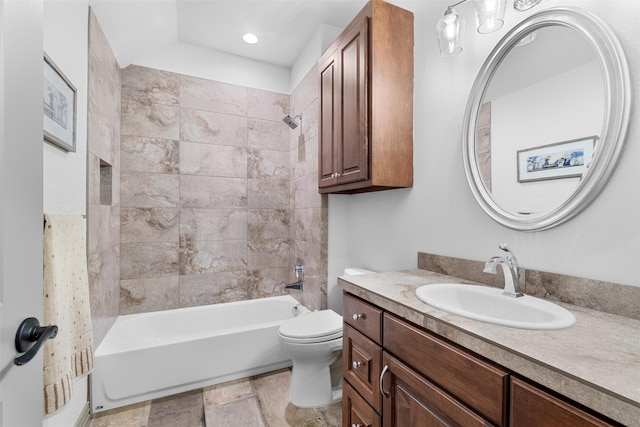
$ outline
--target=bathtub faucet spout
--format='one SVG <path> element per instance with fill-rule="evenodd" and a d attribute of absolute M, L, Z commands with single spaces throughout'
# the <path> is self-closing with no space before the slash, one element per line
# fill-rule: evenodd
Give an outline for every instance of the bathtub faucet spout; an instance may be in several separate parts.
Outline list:
<path fill-rule="evenodd" d="M 281 286 L 282 292 L 286 292 L 289 289 L 293 289 L 303 291 L 304 271 L 304 261 L 297 257 L 296 264 L 293 269 L 295 274 L 296 282 L 290 283 L 283 282 Z"/>
<path fill-rule="evenodd" d="M 285 292 L 289 289 L 299 290 L 302 291 L 303 289 L 303 281 L 301 280 L 296 282 L 290 283 L 283 282 L 281 286 L 282 291 Z"/>

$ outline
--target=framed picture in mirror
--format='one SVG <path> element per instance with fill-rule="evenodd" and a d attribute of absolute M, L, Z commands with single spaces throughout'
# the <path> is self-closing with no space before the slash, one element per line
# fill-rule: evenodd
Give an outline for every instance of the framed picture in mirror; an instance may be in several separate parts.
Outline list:
<path fill-rule="evenodd" d="M 517 151 L 518 182 L 522 183 L 526 182 L 535 181 L 580 177 L 585 173 L 592 158 L 595 145 L 598 138 L 597 136 L 584 137 Z"/>

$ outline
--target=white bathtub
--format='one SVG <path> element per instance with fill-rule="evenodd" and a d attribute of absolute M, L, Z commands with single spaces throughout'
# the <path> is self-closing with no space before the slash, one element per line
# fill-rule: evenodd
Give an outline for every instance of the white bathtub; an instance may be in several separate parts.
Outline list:
<path fill-rule="evenodd" d="M 293 298 L 287 295 L 252 300 L 148 313 L 120 316 L 109 331 L 95 353 L 95 366 L 91 376 L 91 406 L 94 413 L 118 407 L 270 371 L 290 366 L 291 362 L 282 351 L 278 336 L 278 328 L 283 321 L 294 316 L 294 307 L 300 304 Z M 300 305 L 300 311 L 309 311 L 304 307 Z"/>

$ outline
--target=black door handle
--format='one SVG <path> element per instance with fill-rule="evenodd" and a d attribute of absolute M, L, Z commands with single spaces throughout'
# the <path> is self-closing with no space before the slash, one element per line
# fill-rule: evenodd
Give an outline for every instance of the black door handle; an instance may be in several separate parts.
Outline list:
<path fill-rule="evenodd" d="M 14 363 L 19 366 L 27 363 L 35 356 L 46 340 L 54 338 L 58 332 L 58 327 L 54 325 L 43 327 L 40 326 L 39 321 L 35 318 L 26 318 L 20 325 L 17 331 L 15 339 L 15 347 L 18 352 L 24 354 L 14 359 Z"/>

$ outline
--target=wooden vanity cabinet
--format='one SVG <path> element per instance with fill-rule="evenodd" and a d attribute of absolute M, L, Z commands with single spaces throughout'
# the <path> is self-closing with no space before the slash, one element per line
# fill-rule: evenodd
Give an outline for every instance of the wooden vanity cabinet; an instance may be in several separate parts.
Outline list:
<path fill-rule="evenodd" d="M 343 427 L 361 426 L 408 427 L 454 426 L 467 427 L 509 426 L 514 427 L 608 427 L 620 425 L 530 381 L 454 343 L 346 292 L 343 299 L 344 338 L 343 359 Z"/>
<path fill-rule="evenodd" d="M 371 0 L 322 56 L 318 62 L 319 84 L 319 193 L 355 193 L 413 186 L 413 13 L 380 0 Z"/>

